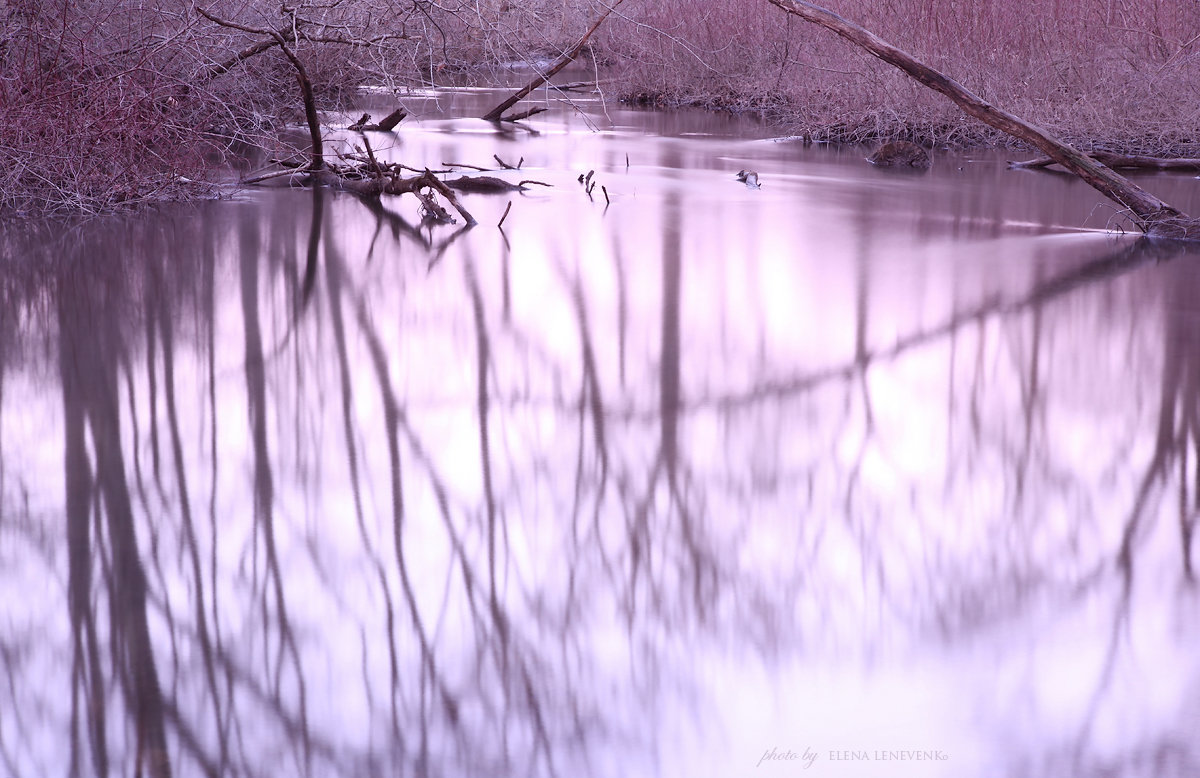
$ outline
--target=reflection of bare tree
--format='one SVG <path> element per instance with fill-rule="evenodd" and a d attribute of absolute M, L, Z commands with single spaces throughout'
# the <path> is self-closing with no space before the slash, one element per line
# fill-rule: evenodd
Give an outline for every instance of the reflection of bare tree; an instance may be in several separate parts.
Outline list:
<path fill-rule="evenodd" d="M 78 752 L 79 696 L 83 696 L 84 720 L 87 727 L 93 767 L 97 775 L 106 775 L 108 771 L 103 669 L 101 665 L 92 601 L 92 548 L 91 535 L 92 471 L 86 445 L 87 410 L 76 339 L 64 340 L 60 353 L 64 417 L 67 537 L 69 574 L 68 602 L 73 638 L 72 667 L 72 742 L 71 775 L 80 770 Z M 62 317 L 67 318 L 70 304 L 64 295 Z"/>
<path fill-rule="evenodd" d="M 407 449 L 432 494 L 451 553 L 450 564 L 458 567 L 478 645 L 474 675 L 480 677 L 490 656 L 506 690 L 513 675 L 524 671 L 526 683 L 533 683 L 526 667 L 509 667 L 510 647 L 507 617 L 501 609 L 496 579 L 496 549 L 497 515 L 485 510 L 486 572 L 481 575 L 452 513 L 449 490 L 405 409 L 389 375 L 389 356 L 361 296 L 355 303 L 357 321 L 366 341 L 383 408 L 391 497 L 391 532 L 395 566 L 412 633 L 419 650 L 418 698 L 415 705 L 420 734 L 412 758 L 418 775 L 435 770 L 431 762 L 439 719 L 464 750 L 480 745 L 467 746 L 469 734 L 463 727 L 460 710 L 480 704 L 481 700 L 467 701 L 453 691 L 436 653 L 437 636 L 421 606 L 418 588 L 425 582 L 415 581 L 409 570 L 411 551 L 406 540 L 408 518 L 406 492 L 420 487 L 405 487 L 403 450 Z M 387 633 L 392 679 L 392 717 L 394 730 L 401 732 L 397 703 L 403 680 L 396 650 L 390 585 L 381 561 L 375 557 L 377 574 L 385 594 Z M 487 349 L 485 332 L 476 352 L 480 369 L 478 403 L 482 465 L 487 489 L 491 490 L 487 430 Z M 331 303 L 340 342 L 345 339 L 340 297 L 344 292 L 344 263 L 335 245 L 326 244 Z M 342 363 L 344 414 L 352 400 L 348 361 Z M 480 609 L 476 596 L 482 581 L 486 580 L 487 609 Z M 346 438 L 349 456 L 357 460 L 356 447 L 348 424 Z M 410 751 L 405 739 L 398 744 L 402 756 Z M 536 696 L 529 696 L 530 703 L 537 719 Z M 506 755 L 509 745 L 505 736 L 500 744 Z M 476 687 L 475 694 L 486 695 L 486 687 Z M 367 542 L 367 532 L 360 522 L 360 531 Z M 478 755 L 485 759 L 488 748 Z"/>
<path fill-rule="evenodd" d="M 428 630 L 417 602 L 414 586 L 408 571 L 404 538 L 405 502 L 399 433 L 402 420 L 402 412 L 387 372 L 387 357 L 365 311 L 360 304 L 357 311 L 359 324 L 366 332 L 383 406 L 391 492 L 391 533 L 396 567 L 413 632 L 419 646 L 421 661 L 419 688 L 419 736 L 415 745 L 417 774 L 424 775 L 429 771 L 430 747 L 429 719 L 431 706 L 440 703 L 454 719 L 455 701 L 438 672 Z M 358 449 L 350 418 L 353 401 L 353 387 L 345 344 L 346 330 L 342 313 L 342 298 L 344 291 L 344 265 L 335 243 L 328 241 L 325 246 L 331 311 L 334 317 L 342 388 L 342 405 L 347 453 L 355 486 L 356 513 L 361 511 L 358 483 Z M 391 728 L 398 741 L 395 746 L 401 755 L 407 756 L 412 748 L 404 735 L 399 706 L 403 682 L 397 648 L 397 628 L 388 574 L 381 559 L 372 548 L 370 554 L 384 597 L 386 632 L 391 680 L 390 687 Z M 360 534 L 366 546 L 371 547 L 370 534 L 360 513 L 358 519 Z M 430 691 L 437 696 L 430 700 Z"/>
<path fill-rule="evenodd" d="M 625 271 L 618 256 L 616 271 L 616 311 L 592 312 L 585 274 L 559 271 L 573 308 L 579 344 L 579 389 L 569 410 L 577 418 L 572 487 L 563 508 L 569 512 L 567 577 L 568 587 L 562 606 L 561 628 L 584 624 L 606 610 L 608 597 L 638 645 L 636 675 L 650 685 L 669 682 L 670 671 L 660 676 L 659 658 L 637 640 L 651 640 L 665 626 L 679 621 L 703 623 L 717 609 L 724 594 L 719 588 L 718 557 L 706 532 L 705 486 L 693 470 L 694 450 L 688 445 L 688 400 L 685 396 L 684 356 L 690 347 L 683 326 L 684 263 L 683 258 L 683 206 L 676 197 L 667 198 L 658 270 L 663 285 L 657 315 L 656 367 L 652 376 L 655 409 L 643 437 L 640 418 L 630 426 L 604 392 L 608 381 L 624 390 L 629 316 Z M 597 336 L 593 319 L 616 313 L 616 366 L 603 364 L 597 356 Z"/>
<path fill-rule="evenodd" d="M 108 542 L 101 560 L 111 602 L 111 641 L 116 673 L 135 731 L 135 770 L 158 778 L 172 774 L 166 741 L 164 705 L 147 620 L 147 582 L 138 549 L 134 512 L 125 475 L 116 371 L 120 350 L 115 321 L 98 313 L 120 293 L 115 284 L 104 290 L 91 290 L 81 278 L 64 277 L 58 294 L 64 410 L 68 419 L 66 453 L 69 557 L 71 562 L 69 607 L 75 646 L 73 681 L 84 699 L 94 766 L 100 774 L 106 774 L 110 760 L 105 743 L 104 690 L 94 615 L 90 614 L 91 555 L 103 540 Z M 91 540 L 89 530 L 93 483 L 98 492 L 97 510 L 107 517 L 106 534 Z M 95 452 L 94 480 L 83 442 L 85 418 Z"/>
<path fill-rule="evenodd" d="M 570 285 L 580 337 L 582 376 L 578 404 L 580 417 L 571 512 L 572 553 L 580 553 L 580 519 L 587 519 L 588 540 L 599 552 L 605 565 L 609 565 L 601 528 L 602 510 L 609 484 L 610 464 L 605 401 L 600 381 L 585 295 L 581 279 L 575 278 Z M 595 454 L 596 474 L 585 473 L 588 463 L 586 450 L 587 432 L 590 427 Z M 590 516 L 583 516 L 585 509 L 582 503 L 589 491 L 594 494 Z M 572 575 L 571 581 L 573 597 L 575 579 Z"/>
<path fill-rule="evenodd" d="M 354 409 L 354 389 L 347 338 L 347 330 L 342 305 L 344 292 L 343 265 L 335 244 L 326 238 L 325 278 L 338 367 L 338 375 L 341 393 L 341 421 L 356 522 L 359 535 L 383 597 L 385 632 L 383 636 L 388 650 L 390 732 L 402 751 L 406 747 L 399 708 L 400 676 L 400 660 L 397 652 L 395 610 L 386 571 L 382 560 L 371 542 L 371 534 L 367 525 L 364 505 L 359 436 L 355 430 Z"/>
<path fill-rule="evenodd" d="M 665 203 L 666 221 L 664 226 L 662 259 L 663 270 L 662 333 L 660 357 L 660 401 L 661 435 L 659 459 L 665 471 L 673 510 L 677 512 L 683 554 L 679 560 L 681 577 L 686 582 L 689 578 L 693 608 L 702 622 L 716 595 L 715 566 L 712 553 L 701 534 L 703 517 L 695 504 L 685 460 L 681 458 L 679 439 L 680 412 L 683 407 L 681 365 L 681 300 L 683 288 L 681 247 L 682 233 L 680 221 L 683 206 L 670 195 Z M 637 519 L 631 544 L 636 550 L 638 535 L 649 545 L 648 508 L 654 488 L 652 475 L 644 500 L 637 510 Z M 630 570 L 636 581 L 638 555 L 635 551 Z M 657 462 L 653 472 L 658 472 Z"/>
<path fill-rule="evenodd" d="M 279 626 L 279 639 L 273 665 L 266 668 L 276 700 L 282 704 L 285 655 L 290 661 L 299 702 L 299 738 L 304 751 L 304 765 L 310 762 L 305 681 L 300 654 L 287 611 L 284 576 L 278 555 L 275 532 L 274 480 L 267 439 L 267 423 L 269 408 L 266 397 L 264 350 L 258 307 L 260 300 L 258 280 L 261 246 L 257 220 L 247 214 L 240 222 L 238 232 L 241 299 L 245 339 L 245 370 L 254 473 L 254 515 L 256 532 L 262 535 L 268 581 L 263 582 L 260 598 L 264 622 L 273 617 Z M 268 585 L 273 593 L 274 609 L 268 601 Z"/>
<path fill-rule="evenodd" d="M 483 303 L 473 262 L 469 256 L 465 264 L 467 287 L 471 299 L 475 329 L 477 363 L 476 404 L 478 419 L 480 458 L 480 470 L 483 487 L 484 510 L 486 518 L 488 585 L 489 606 L 499 632 L 502 643 L 506 641 L 506 629 L 500 613 L 496 580 L 497 570 L 497 549 L 498 513 L 493 480 L 491 447 L 489 441 L 489 426 L 490 394 L 488 386 L 491 366 L 490 341 L 484 314 Z"/>
<path fill-rule="evenodd" d="M 853 344 L 846 362 L 817 370 L 747 359 L 733 379 L 703 383 L 707 346 L 690 329 L 689 293 L 700 277 L 685 256 L 688 210 L 669 199 L 653 266 L 616 263 L 613 297 L 598 294 L 583 263 L 557 263 L 568 333 L 565 357 L 528 315 L 523 255 L 499 269 L 479 229 L 462 237 L 432 274 L 416 263 L 385 264 L 324 220 L 343 212 L 314 194 L 313 221 L 285 220 L 265 236 L 252 209 L 215 219 L 176 243 L 200 249 L 129 257 L 129 273 L 65 276 L 54 289 L 63 421 L 70 682 L 70 770 L 158 774 L 477 774 L 550 775 L 600 767 L 599 749 L 630 754 L 652 738 L 670 695 L 698 695 L 690 659 L 726 642 L 756 659 L 802 654 L 810 636 L 859 614 L 848 593 L 889 588 L 953 637 L 1000 620 L 1002 600 L 1029 596 L 1041 570 L 987 567 L 995 558 L 1026 565 L 1019 548 L 970 547 L 961 566 L 924 569 L 886 514 L 896 494 L 848 474 L 888 441 L 889 399 L 870 392 L 893 363 L 1002 321 L 1032 328 L 1030 346 L 1008 368 L 1018 407 L 1001 420 L 1018 432 L 1004 439 L 1004 482 L 1037 495 L 1043 454 L 1056 305 L 1071 291 L 1105 283 L 1154 257 L 1139 246 L 1044 279 L 1012 297 L 993 296 L 880 345 L 870 315 L 887 290 L 874 286 L 864 258 L 856 278 Z M 1197 285 L 1178 270 L 1165 359 L 1156 482 L 1186 471 L 1196 446 L 1192 341 L 1184 304 Z M 976 372 L 977 446 L 990 442 L 988 399 L 997 377 Z M 874 571 L 843 586 L 827 572 L 837 554 Z M 1180 528 L 1188 573 L 1196 485 L 1187 482 Z M 159 473 L 145 489 L 136 463 L 160 447 Z M 662 281 L 648 313 L 629 290 Z M 755 567 L 767 554 L 742 551 L 765 536 L 778 566 Z M 1131 556 L 1149 523 L 1138 510 L 1128 532 Z M 16 637 L 0 636 L 0 660 L 10 669 Z M 960 599 L 918 588 L 936 577 Z M 826 538 L 840 532 L 851 541 L 835 549 Z M 292 455 L 315 465 L 290 473 Z M 443 353 L 424 363 L 428 341 Z"/>
<path fill-rule="evenodd" d="M 182 533 L 182 550 L 186 557 L 194 593 L 193 609 L 197 639 L 203 666 L 203 676 L 213 708 L 214 727 L 219 732 L 223 726 L 223 700 L 217 685 L 218 680 L 214 657 L 214 647 L 208 624 L 206 588 L 201 557 L 201 548 L 193 515 L 192 502 L 177 395 L 175 356 L 177 341 L 174 329 L 173 312 L 169 306 L 160 303 L 151 307 L 147 319 L 156 319 L 161 337 L 163 364 L 163 390 L 167 413 L 172 459 L 174 463 L 180 526 Z M 169 300 L 158 257 L 150 257 L 147 261 L 149 281 L 148 300 Z M 220 761 L 218 767 L 223 770 L 228 760 L 227 748 L 223 737 L 220 743 Z M 200 750 L 192 743 L 193 752 Z"/>
<path fill-rule="evenodd" d="M 1153 454 L 1143 473 L 1126 518 L 1115 560 L 1121 581 L 1105 655 L 1087 711 L 1071 749 L 1070 760 L 1076 772 L 1090 771 L 1086 754 L 1105 700 L 1112 694 L 1119 660 L 1126 645 L 1133 615 L 1133 591 L 1136 577 L 1135 548 L 1149 533 L 1155 517 L 1152 508 L 1176 467 L 1179 543 L 1184 581 L 1196 583 L 1190 554 L 1200 483 L 1200 395 L 1200 336 L 1195 327 L 1195 301 L 1200 290 L 1200 274 L 1190 262 L 1177 262 L 1170 266 L 1164 310 L 1162 376 Z M 1157 765 L 1156 774 L 1191 774 L 1191 770 L 1178 771 L 1175 761 L 1186 763 L 1191 757 L 1185 747 L 1166 738 L 1159 746 L 1160 753 L 1149 759 Z M 1197 463 L 1192 487 L 1189 491 L 1188 458 L 1189 446 Z M 1146 761 L 1145 755 L 1133 754 L 1128 757 L 1131 767 Z"/>
<path fill-rule="evenodd" d="M 1172 265 L 1165 308 L 1164 349 L 1162 383 L 1154 450 L 1125 526 L 1117 560 L 1129 586 L 1133 574 L 1134 548 L 1144 529 L 1146 510 L 1172 468 L 1178 468 L 1178 508 L 1179 538 L 1184 575 L 1189 582 L 1195 582 L 1191 551 L 1197 513 L 1200 509 L 1200 332 L 1195 325 L 1196 312 L 1193 302 L 1200 293 L 1200 275 L 1193 263 L 1180 262 Z M 1193 474 L 1189 485 L 1188 466 L 1189 445 L 1191 447 Z"/>
<path fill-rule="evenodd" d="M 1042 372 L 1041 356 L 1044 334 L 1044 299 L 1036 299 L 1031 304 L 1030 344 L 1027 364 L 1020 365 L 1020 395 L 1022 436 L 1019 450 L 1016 457 L 1016 472 L 1014 477 L 1013 500 L 1019 504 L 1025 499 L 1027 479 L 1032 460 L 1035 434 L 1044 404 L 1043 389 L 1041 378 Z M 1036 269 L 1037 285 L 1042 284 L 1043 267 L 1039 264 Z"/>
<path fill-rule="evenodd" d="M 889 346 L 863 350 L 848 362 L 816 371 L 759 381 L 748 390 L 698 398 L 690 406 L 697 407 L 735 408 L 760 402 L 768 398 L 786 398 L 803 394 L 825 384 L 852 379 L 873 366 L 895 360 L 917 349 L 931 344 L 994 317 L 1010 317 L 1093 284 L 1102 283 L 1128 273 L 1145 264 L 1161 260 L 1172 253 L 1171 247 L 1140 241 L 1046 280 L 1013 300 L 995 296 L 949 317 L 937 325 L 918 329 L 899 337 Z"/>
<path fill-rule="evenodd" d="M 208 569 L 214 585 L 210 591 L 212 621 L 216 640 L 220 641 L 221 624 L 219 612 L 219 598 L 216 590 L 218 534 L 218 485 L 220 473 L 218 450 L 218 420 L 216 355 L 217 351 L 216 322 L 216 281 L 217 249 L 213 232 L 209 229 L 200 242 L 202 247 L 200 260 L 201 270 L 200 318 L 203 323 L 203 337 L 205 361 L 204 368 L 207 378 L 207 409 L 210 419 L 208 440 L 209 454 L 207 462 L 211 482 L 207 516 L 209 527 L 209 550 Z M 221 733 L 221 768 L 225 766 L 227 759 L 226 740 L 223 723 L 220 728 Z"/>

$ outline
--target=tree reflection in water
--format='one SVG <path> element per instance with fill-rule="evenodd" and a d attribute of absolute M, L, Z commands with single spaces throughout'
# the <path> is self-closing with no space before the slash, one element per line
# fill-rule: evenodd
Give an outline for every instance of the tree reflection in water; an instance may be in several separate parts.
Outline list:
<path fill-rule="evenodd" d="M 441 244 L 394 212 L 316 193 L 308 201 L 284 193 L 257 204 L 214 204 L 184 217 L 107 222 L 61 236 L 47 260 L 4 275 L 0 341 L 0 558 L 5 596 L 0 762 L 9 775 L 513 775 L 674 773 L 668 742 L 690 727 L 737 731 L 736 707 L 709 675 L 754 663 L 772 674 L 845 652 L 853 663 L 898 643 L 968 649 L 977 636 L 1037 629 L 1043 607 L 1115 603 L 1086 705 L 1069 725 L 1033 738 L 1000 703 L 982 719 L 1026 775 L 1089 772 L 1187 774 L 1200 756 L 1179 729 L 1148 730 L 1115 756 L 1096 745 L 1128 695 L 1119 689 L 1140 586 L 1194 603 L 1192 549 L 1200 471 L 1196 271 L 1169 248 L 1127 243 L 1075 258 L 1045 256 L 1023 289 L 958 293 L 939 317 L 876 334 L 891 324 L 867 234 L 852 269 L 851 349 L 844 362 L 770 356 L 770 312 L 743 330 L 717 322 L 734 288 L 690 256 L 687 206 L 667 195 L 652 249 L 613 238 L 607 268 L 581 243 L 547 245 L 541 256 L 502 235 L 460 234 Z M 930 373 L 947 382 L 944 407 L 910 402 L 928 391 Z M 1160 365 L 1157 420 L 1143 410 L 1153 363 Z M 715 750 L 771 746 L 736 732 Z M 1009 696 L 1032 707 L 1053 704 L 1020 684 Z M 1124 384 L 1089 388 L 1088 381 L 1120 375 Z M 717 758 L 750 765 L 757 752 Z M 1077 375 L 1081 359 L 1109 362 Z M 1173 543 L 1161 542 L 1171 509 Z"/>

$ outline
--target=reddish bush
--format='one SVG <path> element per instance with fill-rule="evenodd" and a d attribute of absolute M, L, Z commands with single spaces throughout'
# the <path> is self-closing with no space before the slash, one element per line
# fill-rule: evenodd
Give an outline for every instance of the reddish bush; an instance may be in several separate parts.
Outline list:
<path fill-rule="evenodd" d="M 0 4 L 0 166 L 0 212 L 97 211 L 119 204 L 166 197 L 195 184 L 234 141 L 252 139 L 270 147 L 272 133 L 302 112 L 295 72 L 272 36 L 276 34 L 307 63 L 307 72 L 328 103 L 367 78 L 413 83 L 429 61 L 435 69 L 467 49 L 450 47 L 450 36 L 439 45 L 439 36 L 454 30 L 461 12 L 414 7 L 399 11 L 381 0 L 346 3 L 303 2 L 283 7 L 267 0 L 211 0 L 202 7 L 237 26 L 224 28 L 195 11 L 190 0 L 9 0 Z"/>

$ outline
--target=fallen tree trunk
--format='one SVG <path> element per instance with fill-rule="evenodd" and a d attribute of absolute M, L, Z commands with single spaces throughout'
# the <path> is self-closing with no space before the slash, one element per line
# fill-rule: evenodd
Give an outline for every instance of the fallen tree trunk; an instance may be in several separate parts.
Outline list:
<path fill-rule="evenodd" d="M 1094 151 L 1087 154 L 1093 159 L 1113 169 L 1125 169 L 1192 172 L 1200 170 L 1200 159 L 1192 158 L 1171 159 L 1155 157 L 1122 155 L 1109 152 Z M 1009 162 L 1010 167 L 1019 168 L 1044 168 L 1056 164 L 1056 160 L 1047 156 L 1030 160 Z"/>
<path fill-rule="evenodd" d="M 486 114 L 482 118 L 489 121 L 500 121 L 505 120 L 502 114 L 552 77 L 579 56 L 590 37 L 616 8 L 622 4 L 625 0 L 618 0 L 606 9 L 585 33 L 573 48 L 561 56 L 545 73 L 541 73 L 528 84 Z M 538 111 L 534 109 L 519 118 L 524 118 Z M 508 120 L 516 120 L 516 116 Z"/>
<path fill-rule="evenodd" d="M 407 115 L 406 110 L 402 107 L 396 109 L 381 121 L 377 123 L 371 122 L 371 114 L 363 114 L 361 118 L 347 127 L 348 130 L 357 132 L 372 131 L 378 131 L 391 132 Z"/>
<path fill-rule="evenodd" d="M 1012 114 L 991 105 L 961 85 L 863 28 L 828 10 L 803 0 L 766 0 L 784 11 L 829 30 L 887 63 L 900 69 L 924 85 L 946 96 L 968 115 L 1036 147 L 1058 164 L 1128 210 L 1139 229 L 1151 236 L 1200 240 L 1200 222 L 1182 213 L 1095 160 L 1052 136 L 1046 131 Z"/>
<path fill-rule="evenodd" d="M 459 178 L 446 180 L 442 182 L 449 188 L 471 193 L 493 194 L 525 191 L 530 188 L 526 184 L 534 184 L 547 187 L 552 186 L 544 182 L 528 179 L 514 183 L 490 176 L 460 176 Z"/>
<path fill-rule="evenodd" d="M 428 187 L 443 196 L 463 218 L 469 227 L 478 223 L 471 213 L 467 211 L 453 191 L 427 169 L 421 175 L 405 178 L 395 175 L 379 175 L 373 178 L 359 179 L 349 178 L 335 171 L 327 169 L 314 174 L 313 186 L 325 186 L 366 198 L 377 198 L 384 194 L 397 196 L 409 193 L 419 198 L 431 215 L 440 221 L 452 221 L 444 210 L 421 191 Z"/>

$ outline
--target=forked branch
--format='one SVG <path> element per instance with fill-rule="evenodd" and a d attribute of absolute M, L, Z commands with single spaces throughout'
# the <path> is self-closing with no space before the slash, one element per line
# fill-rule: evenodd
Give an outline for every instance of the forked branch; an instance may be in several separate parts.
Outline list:
<path fill-rule="evenodd" d="M 295 69 L 301 90 L 312 148 L 309 170 L 318 171 L 324 166 L 323 145 L 312 84 L 302 62 L 288 45 L 288 39 L 279 31 L 250 27 L 218 17 L 197 4 L 192 5 L 198 13 L 210 21 L 220 26 L 269 37 L 278 45 Z M 250 47 L 248 57 L 266 48 Z"/>

